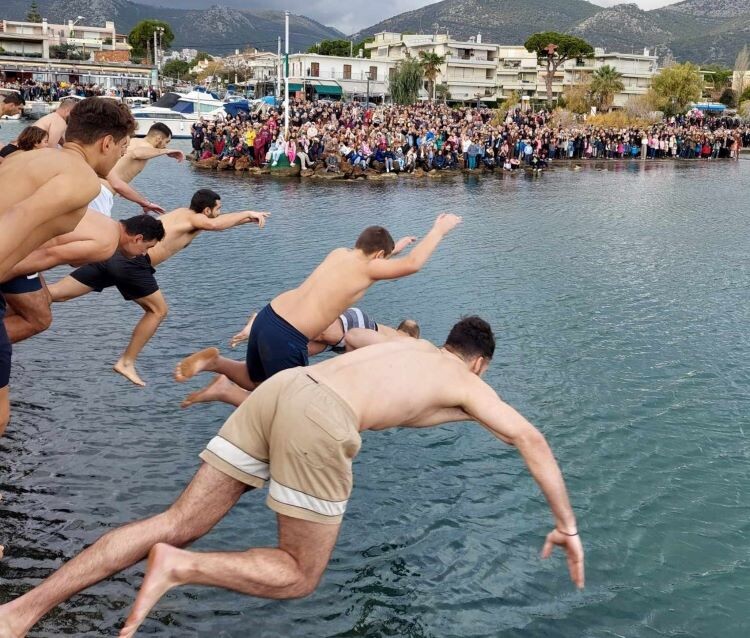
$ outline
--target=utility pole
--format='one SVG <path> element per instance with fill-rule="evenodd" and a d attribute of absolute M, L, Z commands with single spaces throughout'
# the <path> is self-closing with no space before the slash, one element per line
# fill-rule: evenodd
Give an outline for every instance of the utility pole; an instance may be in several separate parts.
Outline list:
<path fill-rule="evenodd" d="M 154 58 L 153 57 L 154 65 L 158 68 L 158 63 L 157 59 L 158 57 L 157 53 L 158 49 L 157 40 L 157 33 L 158 29 L 154 29 L 153 34 L 153 44 Z"/>
<path fill-rule="evenodd" d="M 281 38 L 279 35 L 278 40 L 277 65 L 276 97 L 278 101 L 281 97 Z"/>
<path fill-rule="evenodd" d="M 285 98 L 284 129 L 284 139 L 288 140 L 289 116 L 289 11 L 285 11 L 285 58 L 284 62 Z"/>

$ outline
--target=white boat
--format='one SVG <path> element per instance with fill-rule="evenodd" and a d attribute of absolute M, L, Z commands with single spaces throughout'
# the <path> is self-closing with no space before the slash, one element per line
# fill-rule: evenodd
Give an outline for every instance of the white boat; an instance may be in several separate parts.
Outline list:
<path fill-rule="evenodd" d="M 59 101 L 48 102 L 41 100 L 35 100 L 27 102 L 23 114 L 27 119 L 36 120 L 40 119 L 45 116 L 56 111 L 62 100 L 75 100 L 79 101 L 85 98 L 76 95 L 63 96 Z"/>
<path fill-rule="evenodd" d="M 133 108 L 132 112 L 137 124 L 136 137 L 144 137 L 152 125 L 158 122 L 165 124 L 171 130 L 173 139 L 191 138 L 191 125 L 200 119 L 211 120 L 225 116 L 224 103 L 210 94 L 199 91 L 191 91 L 185 94 L 171 92 L 165 94 L 162 98 L 152 105 L 140 108 Z"/>

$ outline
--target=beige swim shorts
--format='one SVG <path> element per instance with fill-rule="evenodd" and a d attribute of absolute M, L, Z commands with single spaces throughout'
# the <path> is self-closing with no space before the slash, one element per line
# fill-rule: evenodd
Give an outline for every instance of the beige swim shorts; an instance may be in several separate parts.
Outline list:
<path fill-rule="evenodd" d="M 320 523 L 340 524 L 353 486 L 352 461 L 361 447 L 358 420 L 351 407 L 330 388 L 314 379 L 305 368 L 299 367 L 280 372 L 261 384 L 243 404 L 233 413 L 200 455 L 206 463 L 237 480 L 259 489 L 269 482 L 267 505 L 278 514 Z"/>

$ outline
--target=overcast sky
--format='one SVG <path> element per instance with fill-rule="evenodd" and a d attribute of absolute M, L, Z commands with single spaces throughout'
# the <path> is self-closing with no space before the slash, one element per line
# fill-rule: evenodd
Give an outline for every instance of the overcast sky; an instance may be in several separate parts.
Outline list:
<path fill-rule="evenodd" d="M 280 3 L 267 0 L 133 0 L 145 4 L 179 7 L 183 8 L 206 7 L 216 4 L 241 8 L 266 9 L 287 9 L 296 14 L 304 15 L 327 25 L 337 28 L 345 34 L 350 34 L 379 22 L 389 17 L 427 5 L 434 4 L 435 0 L 288 0 Z M 675 3 L 680 0 L 629 0 L 635 2 L 643 9 L 651 9 Z M 622 0 L 590 0 L 601 6 L 611 6 L 622 3 Z"/>

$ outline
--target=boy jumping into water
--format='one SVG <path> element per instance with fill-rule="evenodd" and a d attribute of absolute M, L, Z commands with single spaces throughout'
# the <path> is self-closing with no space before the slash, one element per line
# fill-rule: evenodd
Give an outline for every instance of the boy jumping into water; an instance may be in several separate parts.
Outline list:
<path fill-rule="evenodd" d="M 432 228 L 423 240 L 416 245 L 408 256 L 398 259 L 386 259 L 414 239 L 405 237 L 396 247 L 390 233 L 384 228 L 375 225 L 364 230 L 357 240 L 354 249 L 340 248 L 334 249 L 299 287 L 283 293 L 275 298 L 259 312 L 253 323 L 248 342 L 246 361 L 241 362 L 221 357 L 217 348 L 207 348 L 184 359 L 177 365 L 174 377 L 180 383 L 203 371 L 212 371 L 225 376 L 236 385 L 228 402 L 238 406 L 255 387 L 279 371 L 308 364 L 308 343 L 322 333 L 348 308 L 354 305 L 376 281 L 403 277 L 418 272 L 427 261 L 445 235 L 461 222 L 461 218 L 452 214 L 443 213 L 438 216 Z"/>
<path fill-rule="evenodd" d="M 97 98 L 87 98 L 78 103 L 71 112 L 67 132 L 67 140 L 61 149 L 41 149 L 13 154 L 0 165 L 0 191 L 2 198 L 0 205 L 0 281 L 4 280 L 11 269 L 34 250 L 54 237 L 73 231 L 85 214 L 88 205 L 100 192 L 99 176 L 106 177 L 126 149 L 130 135 L 135 131 L 135 121 L 125 105 Z M 9 381 L 11 361 L 11 348 L 3 323 L 0 321 L 0 436 L 4 431 L 9 418 Z M 0 294 L 0 319 L 4 316 L 5 302 Z"/>
<path fill-rule="evenodd" d="M 361 431 L 406 427 L 429 427 L 456 421 L 476 421 L 499 439 L 517 448 L 551 508 L 553 527 L 546 537 L 541 556 L 548 558 L 556 545 L 566 551 L 569 574 L 576 587 L 584 587 L 584 551 L 560 469 L 543 435 L 480 378 L 489 366 L 496 345 L 488 323 L 472 316 L 455 324 L 442 348 L 414 339 L 398 339 L 345 354 L 310 367 L 285 370 L 261 385 L 232 415 L 200 455 L 204 462 L 181 497 L 163 513 L 110 531 L 31 591 L 0 607 L 0 638 L 22 638 L 44 615 L 71 596 L 149 556 L 143 583 L 120 636 L 131 638 L 159 599 L 173 587 L 190 584 L 225 588 L 252 596 L 282 600 L 308 596 L 316 590 L 335 546 L 352 487 L 352 461 L 361 447 Z M 239 552 L 191 552 L 180 549 L 209 532 L 249 489 L 264 487 L 268 481 L 267 505 L 278 517 L 277 547 L 255 547 Z M 429 505 L 414 503 L 427 512 Z"/>
<path fill-rule="evenodd" d="M 106 287 L 116 286 L 125 300 L 134 300 L 145 312 L 135 328 L 128 346 L 112 368 L 137 386 L 145 386 L 135 367 L 136 359 L 167 315 L 168 307 L 154 275 L 156 267 L 188 246 L 203 231 L 220 231 L 255 222 L 262 229 L 268 217 L 268 213 L 248 211 L 221 213 L 221 200 L 219 194 L 209 189 L 201 189 L 193 195 L 189 207 L 179 208 L 164 215 L 160 218 L 165 230 L 165 239 L 148 250 L 147 254 L 132 259 L 119 253 L 104 262 L 84 266 L 48 288 L 53 302 L 63 302 L 95 291 L 100 292 Z"/>

